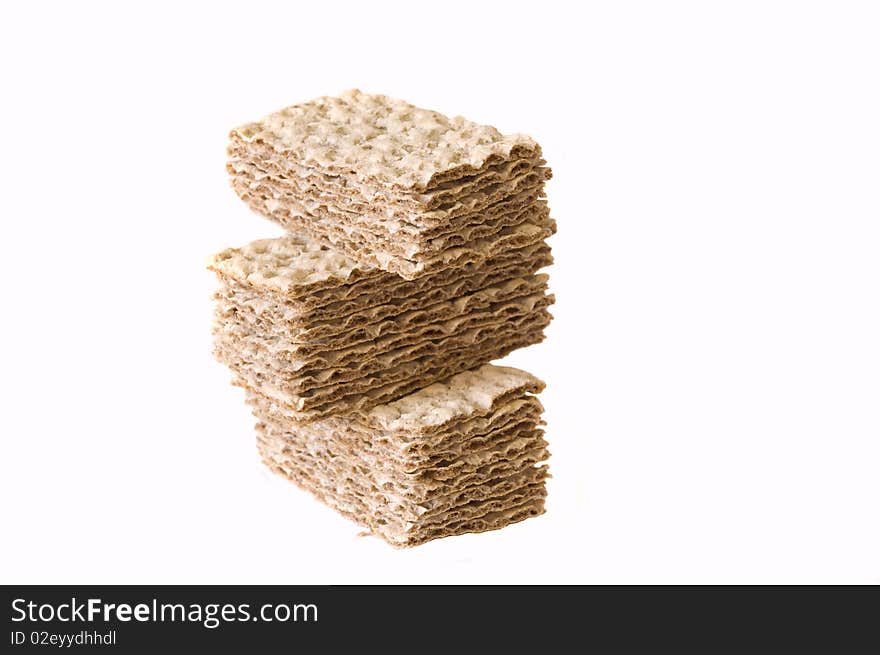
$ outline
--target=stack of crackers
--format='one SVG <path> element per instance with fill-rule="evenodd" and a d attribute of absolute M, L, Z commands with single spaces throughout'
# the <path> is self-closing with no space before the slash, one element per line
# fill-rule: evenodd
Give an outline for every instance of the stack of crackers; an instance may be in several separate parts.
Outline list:
<path fill-rule="evenodd" d="M 257 417 L 258 448 L 266 465 L 395 546 L 411 546 L 439 537 L 498 528 L 543 513 L 546 449 L 537 394 L 544 384 L 524 371 L 487 364 L 518 348 L 540 342 L 551 319 L 547 276 L 538 272 L 553 261 L 545 239 L 556 231 L 543 192 L 550 172 L 535 141 L 381 96 L 352 91 L 290 107 L 231 131 L 228 166 L 233 188 L 252 209 L 283 226 L 289 234 L 215 254 L 209 265 L 221 282 L 216 295 L 215 356 L 229 367 Z"/>

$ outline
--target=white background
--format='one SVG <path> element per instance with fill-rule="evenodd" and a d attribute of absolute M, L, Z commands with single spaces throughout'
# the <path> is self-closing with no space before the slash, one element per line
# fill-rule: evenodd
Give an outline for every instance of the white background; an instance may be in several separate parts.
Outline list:
<path fill-rule="evenodd" d="M 2 384 L 0 479 L 0 581 L 5 583 L 842 582 L 880 583 L 880 23 L 875 3 L 821 2 L 541 3 L 251 3 L 159 4 L 5 3 L 0 19 L 2 75 Z M 494 533 L 443 540 L 408 551 L 392 549 L 260 467 L 242 394 L 210 355 L 211 274 L 203 268 L 208 254 L 280 231 L 248 211 L 228 186 L 223 161 L 228 129 L 281 107 L 354 86 L 535 136 L 555 172 L 547 193 L 559 224 L 551 282 L 558 299 L 547 341 L 507 358 L 544 378 L 553 477 L 546 516 Z"/>

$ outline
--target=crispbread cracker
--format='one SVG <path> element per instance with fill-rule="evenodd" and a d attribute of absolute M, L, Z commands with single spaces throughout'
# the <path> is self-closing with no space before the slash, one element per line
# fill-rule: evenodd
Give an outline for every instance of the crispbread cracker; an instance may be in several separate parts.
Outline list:
<path fill-rule="evenodd" d="M 297 333 L 291 333 L 284 325 L 258 324 L 230 316 L 216 324 L 214 329 L 215 341 L 225 347 L 229 346 L 245 348 L 250 352 L 274 358 L 288 371 L 297 371 L 343 367 L 357 360 L 440 339 L 468 333 L 467 331 L 510 321 L 519 322 L 521 318 L 546 307 L 553 302 L 554 297 L 544 293 L 545 286 L 532 293 L 501 298 L 496 302 L 485 302 L 465 311 L 457 311 L 444 307 L 436 311 L 449 310 L 435 315 L 429 312 L 413 317 L 403 316 L 373 325 L 365 325 L 362 330 L 353 330 L 332 341 L 297 343 Z"/>
<path fill-rule="evenodd" d="M 441 536 L 497 527 L 542 512 L 547 468 L 542 463 L 549 455 L 540 425 L 540 404 L 533 395 L 543 389 L 543 383 L 532 375 L 513 368 L 487 365 L 458 375 L 385 406 L 351 416 L 330 418 L 303 425 L 289 419 L 283 407 L 250 391 L 247 397 L 259 422 L 256 429 L 259 452 L 267 466 L 395 546 L 411 546 Z"/>
<path fill-rule="evenodd" d="M 323 255 L 326 251 L 307 239 L 287 238 L 256 241 L 242 248 L 228 249 L 213 257 L 208 267 L 217 273 L 222 285 L 220 293 L 225 289 L 233 289 L 245 294 L 257 293 L 247 299 L 261 311 L 276 303 L 283 303 L 284 321 L 306 327 L 321 322 L 337 322 L 361 310 L 372 310 L 378 319 L 398 313 L 390 304 L 405 310 L 421 300 L 428 303 L 455 298 L 473 291 L 532 273 L 553 262 L 547 244 L 539 243 L 456 269 L 449 269 L 408 281 L 396 275 L 374 268 L 348 268 L 354 263 L 346 258 L 340 261 L 333 252 L 326 259 Z M 298 267 L 305 271 L 322 270 L 321 276 L 297 272 Z M 309 256 L 303 259 L 298 256 L 302 248 Z M 236 299 L 227 295 L 229 302 Z"/>
<path fill-rule="evenodd" d="M 545 313 L 524 319 L 519 326 L 500 325 L 475 331 L 465 339 L 451 338 L 414 347 L 410 346 L 349 368 L 330 369 L 297 377 L 285 376 L 275 362 L 254 360 L 243 356 L 237 348 L 214 350 L 219 359 L 227 364 L 241 383 L 292 407 L 305 421 L 312 417 L 358 411 L 395 398 L 467 369 L 503 356 L 516 348 L 543 341 L 543 329 L 549 321 L 549 314 Z"/>
<path fill-rule="evenodd" d="M 527 176 L 534 179 L 534 188 L 541 191 L 544 182 L 553 176 L 543 159 L 528 159 L 510 160 L 486 169 L 480 174 L 414 197 L 390 192 L 386 189 L 367 189 L 360 185 L 350 186 L 343 177 L 327 175 L 286 158 L 270 147 L 233 140 L 228 150 L 227 172 L 233 177 L 249 182 L 259 182 L 268 178 L 278 190 L 290 189 L 305 199 L 332 198 L 334 206 L 341 211 L 363 214 L 377 221 L 401 228 L 427 228 L 444 222 L 454 223 L 464 216 L 486 208 L 501 197 L 500 189 L 523 188 L 522 182 Z"/>
<path fill-rule="evenodd" d="M 490 452 L 493 458 L 503 451 L 505 459 L 509 461 L 529 452 L 547 447 L 539 413 L 525 414 L 515 419 L 503 417 L 485 422 L 479 431 L 463 434 L 454 429 L 437 431 L 436 439 L 401 440 L 401 436 L 367 428 L 351 416 L 327 418 L 308 424 L 291 422 L 272 401 L 249 392 L 248 401 L 257 417 L 268 426 L 284 432 L 310 437 L 320 441 L 330 435 L 344 435 L 339 442 L 341 452 L 355 450 L 371 457 L 375 463 L 375 472 L 380 472 L 381 476 L 390 480 L 399 474 L 414 475 L 421 470 L 422 483 L 426 474 L 436 468 L 440 473 L 453 471 L 451 462 L 464 462 L 471 470 L 458 469 L 461 473 L 477 471 L 479 458 Z"/>
<path fill-rule="evenodd" d="M 540 267 L 550 256 L 545 246 L 535 245 L 479 262 L 455 279 L 454 269 L 407 282 L 388 272 L 358 264 L 308 240 L 292 237 L 257 241 L 240 248 L 227 250 L 214 257 L 210 266 L 221 278 L 215 329 L 215 355 L 233 370 L 238 382 L 289 405 L 304 420 L 368 407 L 370 402 L 388 400 L 455 373 L 501 356 L 514 348 L 542 340 L 541 331 L 552 319 L 546 309 L 554 300 L 546 291 L 546 276 L 534 275 L 495 282 L 498 276 L 524 270 L 515 266 L 517 255 L 528 258 L 525 271 Z M 319 306 L 302 303 L 310 292 L 324 294 Z M 431 279 L 443 284 L 432 288 Z M 372 298 L 378 305 L 365 304 Z"/>
<path fill-rule="evenodd" d="M 233 130 L 234 135 L 246 141 L 263 142 L 306 165 L 334 174 L 350 176 L 355 180 L 403 190 L 422 191 L 450 179 L 477 172 L 487 165 L 519 155 L 539 154 L 540 150 L 533 140 L 523 135 L 503 135 L 492 127 L 479 125 L 458 117 L 451 119 L 438 113 L 380 95 L 372 95 L 351 89 L 337 97 L 324 97 L 289 107 L 268 116 L 258 123 L 249 123 Z"/>
<path fill-rule="evenodd" d="M 288 470 L 310 471 L 313 477 L 316 473 L 326 481 L 331 489 L 354 492 L 367 507 L 368 513 L 389 523 L 415 523 L 422 517 L 440 514 L 460 504 L 504 494 L 511 490 L 543 481 L 549 476 L 546 465 L 541 462 L 547 454 L 534 458 L 523 458 L 518 462 L 499 462 L 479 475 L 473 473 L 467 482 L 418 480 L 403 474 L 389 478 L 387 471 L 378 472 L 373 469 L 372 460 L 355 451 L 337 452 L 340 445 L 332 436 L 323 435 L 316 437 L 285 432 L 259 422 L 256 427 L 258 447 L 264 460 L 270 459 L 281 468 Z"/>
<path fill-rule="evenodd" d="M 341 388 L 331 386 L 300 396 L 294 396 L 258 374 L 252 374 L 242 367 L 228 363 L 233 372 L 232 384 L 252 390 L 263 396 L 277 401 L 286 408 L 289 417 L 297 421 L 310 422 L 323 417 L 357 412 L 369 409 L 379 404 L 388 402 L 479 364 L 503 357 L 516 349 L 541 342 L 545 338 L 541 329 L 532 333 L 505 335 L 492 345 L 480 350 L 478 359 L 469 347 L 447 355 L 441 364 L 411 373 L 411 366 L 396 368 L 391 377 L 392 381 L 380 385 L 380 381 L 370 376 Z"/>
<path fill-rule="evenodd" d="M 485 480 L 481 483 L 459 491 L 443 494 L 435 501 L 433 496 L 420 505 L 386 491 L 377 491 L 375 485 L 363 482 L 357 476 L 358 467 L 345 466 L 340 462 L 330 467 L 328 457 L 305 450 L 281 448 L 276 447 L 277 436 L 271 435 L 262 439 L 259 449 L 264 461 L 275 471 L 281 473 L 308 491 L 317 492 L 322 501 L 358 522 L 367 525 L 373 532 L 391 542 L 404 545 L 431 527 L 462 520 L 465 515 L 476 518 L 510 505 L 516 506 L 522 499 L 522 493 L 543 497 L 546 472 L 542 467 L 526 466 L 515 472 Z"/>
<path fill-rule="evenodd" d="M 369 307 L 333 321 L 309 321 L 310 314 L 300 314 L 281 298 L 267 298 L 248 289 L 238 286 L 218 292 L 215 330 L 221 332 L 231 327 L 283 339 L 276 349 L 303 356 L 320 351 L 330 350 L 393 334 L 404 333 L 411 335 L 422 326 L 487 308 L 517 298 L 545 293 L 547 286 L 547 275 L 534 275 L 527 277 L 518 277 L 446 300 L 435 302 L 423 297 L 417 297 L 398 303 Z"/>
<path fill-rule="evenodd" d="M 270 451 L 264 444 L 260 442 L 259 450 L 266 465 L 273 471 L 289 480 L 347 518 L 366 527 L 374 534 L 396 547 L 412 547 L 440 537 L 497 529 L 543 513 L 546 491 L 542 483 L 526 484 L 515 490 L 527 489 L 527 499 L 505 509 L 493 511 L 489 508 L 497 506 L 491 498 L 466 502 L 471 510 L 452 514 L 457 517 L 450 522 L 432 521 L 422 529 L 416 521 L 404 522 L 400 517 L 401 504 L 389 503 L 386 511 L 373 514 L 373 504 L 368 501 L 367 491 L 346 480 L 339 483 L 332 482 L 337 476 L 310 467 L 308 457 L 302 457 L 292 460 L 285 455 Z M 504 488 L 503 480 L 497 486 Z"/>
<path fill-rule="evenodd" d="M 392 254 L 381 249 L 381 242 L 375 240 L 367 241 L 362 234 L 331 223 L 322 223 L 319 227 L 314 218 L 302 213 L 297 213 L 278 203 L 270 203 L 263 197 L 246 193 L 243 198 L 255 212 L 270 217 L 290 232 L 303 235 L 366 265 L 377 267 L 407 279 L 413 279 L 431 272 L 457 267 L 470 262 L 477 262 L 497 255 L 507 250 L 528 246 L 547 239 L 556 232 L 556 223 L 551 218 L 539 224 L 529 222 L 503 228 L 490 237 L 484 237 L 462 245 L 451 247 L 427 259 L 410 259 Z"/>
<path fill-rule="evenodd" d="M 401 431 L 423 433 L 465 415 L 482 415 L 492 410 L 499 398 L 507 398 L 511 394 L 538 393 L 545 387 L 544 383 L 531 374 L 516 368 L 491 365 L 485 365 L 456 375 L 443 382 L 434 384 L 401 399 L 372 409 L 364 418 L 364 422 L 372 428 L 396 432 Z"/>
<path fill-rule="evenodd" d="M 264 239 L 252 242 L 241 248 L 229 248 L 211 257 L 208 267 L 218 273 L 256 287 L 265 288 L 284 295 L 295 295 L 301 288 L 307 291 L 314 288 L 331 287 L 354 281 L 375 273 L 370 267 L 365 267 L 347 257 L 313 241 L 290 235 L 284 238 Z"/>
<path fill-rule="evenodd" d="M 413 279 L 427 272 L 490 256 L 501 248 L 517 247 L 547 237 L 556 230 L 543 200 L 543 185 L 552 175 L 535 141 L 523 135 L 503 135 L 494 128 L 478 125 L 459 117 L 451 118 L 388 97 L 349 91 L 336 98 L 324 97 L 284 109 L 230 131 L 227 167 L 233 189 L 253 210 L 288 229 L 332 247 L 358 261 Z M 504 230 L 521 223 L 541 227 L 540 236 L 528 242 L 526 232 Z"/>
<path fill-rule="evenodd" d="M 257 212 L 287 228 L 295 220 L 322 234 L 328 241 L 340 242 L 346 237 L 352 243 L 373 245 L 389 257 L 402 259 L 424 261 L 436 256 L 451 245 L 462 245 L 499 233 L 502 228 L 527 222 L 539 225 L 549 219 L 549 209 L 545 200 L 537 196 L 538 178 L 533 175 L 527 176 L 509 187 L 495 188 L 482 194 L 486 201 L 495 203 L 453 220 L 447 220 L 432 227 L 417 228 L 403 221 L 339 208 L 334 202 L 315 190 L 301 191 L 268 178 L 254 181 L 237 174 L 230 181 L 237 194 Z"/>
<path fill-rule="evenodd" d="M 539 436 L 511 445 L 508 450 L 490 450 L 466 455 L 479 464 L 461 463 L 458 458 L 445 470 L 436 466 L 434 471 L 416 469 L 407 471 L 395 464 L 365 452 L 356 444 L 350 443 L 343 433 L 323 433 L 298 429 L 292 432 L 264 423 L 257 423 L 258 433 L 278 440 L 284 451 L 293 455 L 295 460 L 305 460 L 310 454 L 315 460 L 314 465 L 328 472 L 328 476 L 356 480 L 362 487 L 382 489 L 384 500 L 392 499 L 420 504 L 437 497 L 486 485 L 497 479 L 517 474 L 544 461 L 549 455 L 545 442 Z"/>
<path fill-rule="evenodd" d="M 472 454 L 525 437 L 533 440 L 536 445 L 546 447 L 543 437 L 540 403 L 534 398 L 519 398 L 496 415 L 471 418 L 466 421 L 468 432 L 451 426 L 439 428 L 430 437 L 391 433 L 369 428 L 352 417 L 331 417 L 309 424 L 292 423 L 275 403 L 249 392 L 247 400 L 258 418 L 277 429 L 302 435 L 312 434 L 321 439 L 328 434 L 345 434 L 349 442 L 344 449 L 355 448 L 383 463 L 381 468 L 412 473 L 420 469 L 425 469 Z"/>
<path fill-rule="evenodd" d="M 320 187 L 304 179 L 291 179 L 277 171 L 264 171 L 261 167 L 272 168 L 263 162 L 241 161 L 227 164 L 231 184 L 240 197 L 257 196 L 266 200 L 270 210 L 277 203 L 296 213 L 308 214 L 325 222 L 338 222 L 380 237 L 394 234 L 416 244 L 438 231 L 456 232 L 466 225 L 477 225 L 514 208 L 526 208 L 533 201 L 544 200 L 544 184 L 550 175 L 549 168 L 520 168 L 506 180 L 488 179 L 473 182 L 457 194 L 451 189 L 438 193 L 432 204 L 437 204 L 436 208 L 418 212 L 392 204 L 382 205 L 342 193 L 337 187 Z"/>
<path fill-rule="evenodd" d="M 301 302 L 308 308 L 342 300 L 352 302 L 359 292 L 373 298 L 386 288 L 400 290 L 393 297 L 403 297 L 430 287 L 450 283 L 455 278 L 465 275 L 490 273 L 501 268 L 534 261 L 540 264 L 550 261 L 549 248 L 538 240 L 482 260 L 470 260 L 466 265 L 439 270 L 416 280 L 406 280 L 370 265 L 364 265 L 326 246 L 302 236 L 289 235 L 285 237 L 258 240 L 238 248 L 229 248 L 209 258 L 208 268 L 221 276 L 255 288 L 267 290 Z M 311 296 L 319 296 L 321 300 L 318 305 Z M 384 296 L 380 302 L 388 302 Z M 334 315 L 345 315 L 335 311 Z"/>

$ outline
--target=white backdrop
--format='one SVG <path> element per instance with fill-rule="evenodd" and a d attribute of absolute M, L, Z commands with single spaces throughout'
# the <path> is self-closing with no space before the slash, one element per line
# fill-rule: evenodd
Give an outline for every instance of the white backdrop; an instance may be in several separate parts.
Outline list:
<path fill-rule="evenodd" d="M 880 20 L 873 2 L 552 2 L 506 3 L 144 3 L 140 11 L 121 3 L 6 3 L 0 16 L 0 54 L 3 62 L 2 251 L 2 412 L 0 581 L 5 583 L 880 582 L 880 119 Z M 555 172 L 547 193 L 559 224 L 551 282 L 558 299 L 547 341 L 506 359 L 544 378 L 553 477 L 546 516 L 494 533 L 443 540 L 396 552 L 260 467 L 242 394 L 210 355 L 211 274 L 203 268 L 208 254 L 280 231 L 248 210 L 227 185 L 223 155 L 229 128 L 283 106 L 354 86 L 536 137 Z"/>

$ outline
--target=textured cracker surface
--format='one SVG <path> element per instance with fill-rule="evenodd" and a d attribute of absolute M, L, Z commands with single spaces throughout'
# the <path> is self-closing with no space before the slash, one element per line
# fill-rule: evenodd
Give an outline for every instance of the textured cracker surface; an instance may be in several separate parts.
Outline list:
<path fill-rule="evenodd" d="M 399 188 L 424 190 L 443 174 L 455 171 L 477 171 L 494 159 L 509 157 L 514 149 L 537 152 L 536 142 L 524 135 L 503 135 L 494 127 L 479 125 L 460 117 L 453 118 L 388 97 L 350 90 L 337 97 L 323 97 L 286 108 L 265 117 L 262 121 L 246 124 L 232 131 L 246 141 L 262 141 L 296 157 L 303 164 Z"/>
<path fill-rule="evenodd" d="M 304 237 L 289 235 L 284 237 L 257 240 L 238 248 L 229 248 L 211 257 L 207 265 L 225 282 L 229 281 L 293 299 L 301 311 L 312 313 L 313 309 L 323 307 L 324 319 L 342 317 L 358 308 L 383 304 L 417 294 L 427 297 L 449 299 L 454 295 L 439 293 L 442 287 L 473 276 L 500 280 L 505 278 L 504 272 L 510 269 L 511 275 L 534 272 L 553 262 L 549 246 L 540 241 L 517 248 L 504 250 L 486 259 L 469 260 L 456 267 L 437 270 L 411 281 L 366 264 L 360 264 L 336 251 Z"/>
<path fill-rule="evenodd" d="M 313 241 L 290 235 L 282 238 L 257 240 L 239 248 L 229 248 L 213 256 L 208 263 L 210 269 L 235 280 L 257 287 L 269 289 L 282 294 L 295 295 L 298 288 L 325 281 L 332 281 L 341 284 L 348 280 L 355 271 L 369 271 L 371 267 L 360 264 L 345 256 Z"/>
<path fill-rule="evenodd" d="M 524 432 L 535 434 L 542 424 L 543 406 L 537 396 L 510 395 L 497 397 L 490 412 L 467 415 L 430 429 L 392 432 L 370 426 L 363 414 L 327 418 L 308 424 L 301 424 L 291 420 L 285 410 L 272 401 L 249 392 L 246 399 L 258 416 L 289 431 L 300 433 L 328 434 L 348 431 L 363 449 L 381 459 L 384 466 L 396 466 L 407 472 L 414 472 L 420 468 L 435 465 L 487 447 L 492 441 L 499 442 L 501 433 L 521 436 Z"/>
<path fill-rule="evenodd" d="M 441 383 L 437 383 L 391 403 L 375 407 L 369 412 L 368 421 L 386 430 L 417 430 L 446 423 L 456 417 L 488 411 L 498 396 L 515 391 L 539 392 L 545 386 L 537 377 L 519 369 L 486 364 L 476 369 L 460 373 Z"/>

